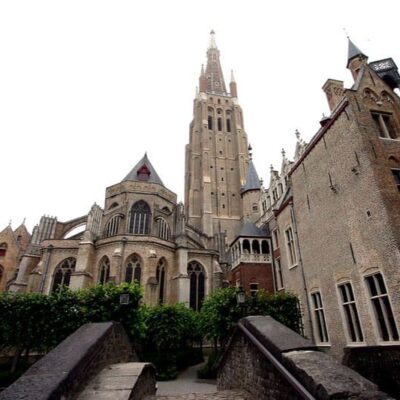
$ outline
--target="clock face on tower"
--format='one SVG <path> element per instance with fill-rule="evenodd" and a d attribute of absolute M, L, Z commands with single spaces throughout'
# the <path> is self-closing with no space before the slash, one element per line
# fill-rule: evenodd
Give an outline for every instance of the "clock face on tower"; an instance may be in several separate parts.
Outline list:
<path fill-rule="evenodd" d="M 379 71 L 386 70 L 393 68 L 393 63 L 391 59 L 385 59 L 387 60 L 382 60 L 371 64 L 371 66 L 375 71 Z"/>

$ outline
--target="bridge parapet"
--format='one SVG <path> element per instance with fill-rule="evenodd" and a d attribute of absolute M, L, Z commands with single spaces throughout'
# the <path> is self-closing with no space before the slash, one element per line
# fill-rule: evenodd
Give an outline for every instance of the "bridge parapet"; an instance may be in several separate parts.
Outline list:
<path fill-rule="evenodd" d="M 328 355 L 320 351 L 308 340 L 268 316 L 251 316 L 241 320 L 236 330 L 232 336 L 220 361 L 217 380 L 218 390 L 235 389 L 242 389 L 248 391 L 254 398 L 283 399 L 301 399 L 314 400 L 343 399 L 361 400 L 392 399 L 388 395 L 380 391 L 376 385 L 364 378 L 352 369 L 342 365 Z"/>
<path fill-rule="evenodd" d="M 123 362 L 136 361 L 137 357 L 130 344 L 128 337 L 121 324 L 112 322 L 86 324 L 81 327 L 62 342 L 54 349 L 28 369 L 20 378 L 0 394 L 0 400 L 20 400 L 24 399 L 35 400 L 50 400 L 63 398 L 67 399 L 75 397 L 99 371 L 108 365 Z"/>

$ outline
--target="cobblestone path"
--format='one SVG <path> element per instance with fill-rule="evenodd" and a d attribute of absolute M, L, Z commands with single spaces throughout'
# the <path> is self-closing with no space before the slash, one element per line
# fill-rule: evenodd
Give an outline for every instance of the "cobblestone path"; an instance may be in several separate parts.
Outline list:
<path fill-rule="evenodd" d="M 253 400 L 247 392 L 239 390 L 226 390 L 212 393 L 196 393 L 175 395 L 159 396 L 151 396 L 146 398 L 146 400 Z"/>

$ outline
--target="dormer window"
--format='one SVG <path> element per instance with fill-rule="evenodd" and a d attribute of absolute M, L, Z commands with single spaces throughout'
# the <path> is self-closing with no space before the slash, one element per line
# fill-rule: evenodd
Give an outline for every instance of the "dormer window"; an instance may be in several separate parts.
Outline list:
<path fill-rule="evenodd" d="M 7 249 L 7 245 L 6 243 L 2 243 L 1 245 L 0 243 L 0 256 L 5 256 L 6 254 Z"/>
<path fill-rule="evenodd" d="M 137 172 L 137 176 L 140 181 L 148 181 L 150 177 L 151 173 L 148 167 L 144 164 L 142 167 L 141 166 Z"/>

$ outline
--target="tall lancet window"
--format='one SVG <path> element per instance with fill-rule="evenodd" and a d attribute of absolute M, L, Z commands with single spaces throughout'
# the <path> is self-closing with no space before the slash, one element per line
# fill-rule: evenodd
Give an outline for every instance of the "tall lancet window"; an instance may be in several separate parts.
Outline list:
<path fill-rule="evenodd" d="M 99 283 L 101 284 L 105 284 L 108 282 L 110 274 L 110 262 L 108 257 L 106 256 L 105 256 L 101 259 L 100 263 L 99 276 Z"/>
<path fill-rule="evenodd" d="M 138 234 L 142 234 L 142 235 L 150 233 L 151 217 L 151 211 L 149 205 L 145 201 L 141 200 L 133 204 L 130 214 L 129 233 Z"/>
<path fill-rule="evenodd" d="M 205 296 L 205 280 L 204 269 L 198 262 L 194 261 L 189 263 L 187 272 L 190 279 L 190 307 L 196 311 L 200 310 L 203 301 Z"/>
<path fill-rule="evenodd" d="M 54 272 L 53 283 L 51 292 L 56 292 L 60 290 L 62 286 L 69 286 L 70 282 L 71 274 L 75 271 L 76 259 L 71 257 L 61 262 L 56 268 Z"/>

